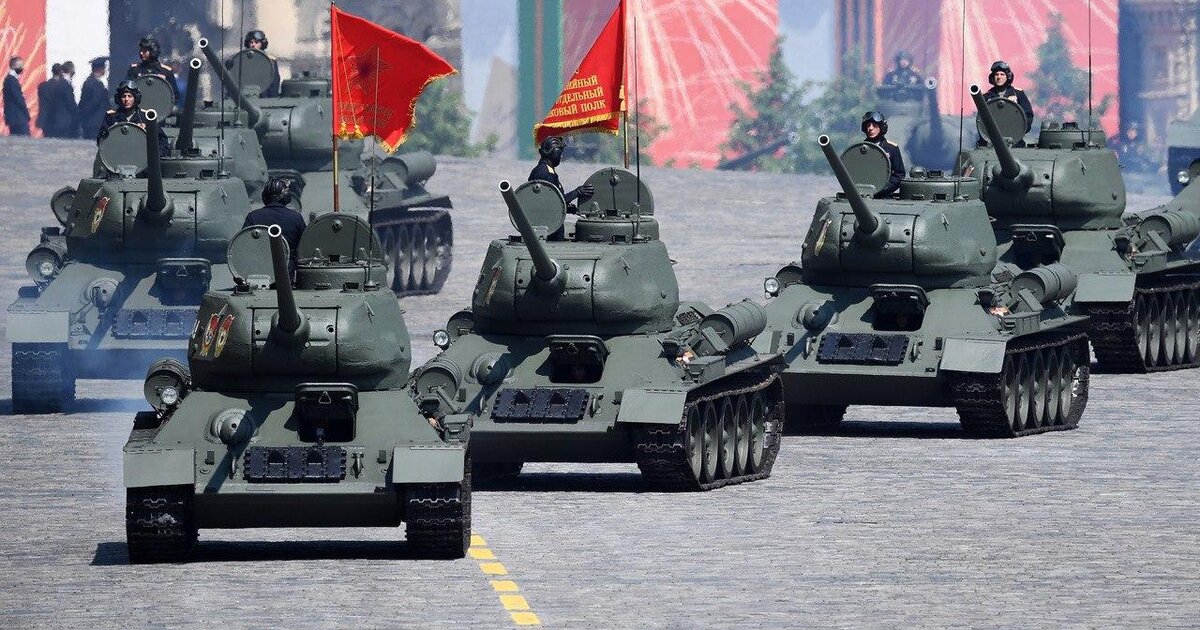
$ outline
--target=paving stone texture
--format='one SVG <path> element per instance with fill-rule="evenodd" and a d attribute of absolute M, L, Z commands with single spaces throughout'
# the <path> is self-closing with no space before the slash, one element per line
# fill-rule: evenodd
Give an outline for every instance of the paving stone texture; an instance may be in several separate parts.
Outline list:
<path fill-rule="evenodd" d="M 521 479 L 501 489 L 476 492 L 474 523 L 544 626 L 552 627 L 657 628 L 827 626 L 1194 626 L 1200 623 L 1200 464 L 1195 371 L 1145 376 L 1097 375 L 1081 429 L 1010 441 L 963 440 L 952 410 L 851 408 L 844 427 L 831 435 L 787 439 L 770 480 L 709 493 L 676 495 L 645 491 L 632 465 L 529 465 Z M 195 563 L 184 566 L 129 567 L 124 543 L 121 450 L 135 410 L 145 407 L 139 382 L 83 381 L 77 414 L 34 417 L 0 416 L 0 627 L 271 626 L 506 627 L 513 624 L 476 561 L 435 562 L 408 560 L 398 529 L 202 531 Z M 795 256 L 817 199 L 832 190 L 832 177 L 645 169 L 684 296 L 719 306 L 746 296 L 761 298 L 761 280 Z M 453 196 L 455 230 L 454 271 L 442 295 L 404 300 L 418 364 L 434 354 L 430 334 L 468 300 L 487 241 L 512 232 L 495 186 L 500 178 L 523 180 L 531 164 L 444 158 L 429 188 Z M 22 263 L 41 226 L 54 224 L 46 202 L 53 191 L 88 172 L 95 147 L 87 142 L 0 139 L 0 293 L 6 305 L 27 280 Z M 10 358 L 6 341 L 0 357 L 0 412 L 9 413 Z M 578 185 L 592 168 L 568 163 L 560 169 L 566 185 Z M 1148 209 L 1165 199 L 1155 191 L 1131 196 L 1131 209 Z"/>

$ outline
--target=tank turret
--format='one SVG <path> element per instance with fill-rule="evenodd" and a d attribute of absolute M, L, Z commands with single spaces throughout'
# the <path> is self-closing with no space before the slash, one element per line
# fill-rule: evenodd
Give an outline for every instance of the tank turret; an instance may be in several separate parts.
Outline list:
<path fill-rule="evenodd" d="M 843 190 L 837 197 L 821 199 L 802 251 L 803 272 L 808 281 L 844 285 L 890 282 L 915 284 L 924 288 L 955 286 L 978 286 L 990 282 L 989 276 L 996 262 L 995 241 L 982 204 L 977 198 L 978 187 L 969 179 L 946 177 L 941 172 L 915 168 L 902 183 L 896 199 L 865 199 L 854 181 L 877 181 L 888 174 L 887 160 L 876 160 L 870 144 L 853 145 L 840 158 L 831 147 L 827 135 L 817 140 Z M 855 169 L 875 168 L 879 173 L 852 173 L 842 157 L 854 158 Z"/>
<path fill-rule="evenodd" d="M 509 334 L 567 333 L 622 334 L 670 330 L 678 304 L 678 286 L 665 246 L 658 239 L 658 224 L 653 219 L 653 201 L 648 189 L 631 174 L 619 169 L 604 169 L 587 180 L 600 193 L 583 204 L 573 234 L 565 233 L 566 202 L 557 188 L 543 182 L 528 182 L 514 189 L 507 181 L 499 187 L 520 236 L 491 242 L 472 298 L 476 330 Z"/>

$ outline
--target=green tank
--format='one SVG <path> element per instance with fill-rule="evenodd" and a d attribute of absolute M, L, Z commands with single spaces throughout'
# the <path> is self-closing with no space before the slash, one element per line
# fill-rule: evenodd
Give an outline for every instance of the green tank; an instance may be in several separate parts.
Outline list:
<path fill-rule="evenodd" d="M 767 331 L 753 343 L 760 352 L 783 351 L 787 367 L 782 375 L 787 427 L 799 431 L 832 426 L 841 421 L 848 405 L 955 407 L 965 431 L 979 437 L 1012 437 L 1076 427 L 1086 404 L 1089 373 L 1085 318 L 1065 314 L 1059 303 L 1075 284 L 1075 274 L 1063 265 L 1047 265 L 1023 272 L 1010 264 L 997 264 L 997 247 L 976 181 L 914 167 L 892 199 L 869 200 L 874 184 L 857 188 L 854 182 L 887 181 L 889 170 L 886 154 L 870 142 L 853 145 L 839 158 L 822 135 L 820 145 L 840 183 L 843 193 L 820 201 L 802 247 L 801 263 L 790 263 L 763 284 L 769 297 Z"/>
<path fill-rule="evenodd" d="M 278 226 L 250 226 L 230 242 L 227 256 L 236 281 L 231 290 L 206 293 L 188 344 L 187 365 L 170 358 L 158 361 L 147 370 L 144 390 L 153 410 L 137 414 L 124 453 L 127 541 L 132 563 L 186 561 L 202 528 L 393 527 L 406 523 L 408 550 L 417 557 L 461 558 L 470 540 L 469 416 L 438 415 L 419 408 L 406 389 L 410 363 L 409 336 L 396 297 L 380 288 L 387 274 L 378 240 L 363 218 L 329 212 L 309 224 L 297 248 L 294 288 L 291 282 L 288 247 Z"/>
<path fill-rule="evenodd" d="M 340 211 L 369 219 L 379 234 L 392 270 L 391 288 L 399 295 L 431 294 L 440 291 L 449 274 L 452 262 L 453 233 L 449 197 L 430 193 L 424 185 L 436 172 L 436 161 L 430 153 L 422 151 L 364 160 L 362 141 L 340 141 L 338 155 L 338 202 Z M 271 176 L 291 177 L 296 183 L 298 204 L 308 214 L 319 214 L 333 208 L 334 190 L 331 81 L 305 75 L 279 82 L 280 96 L 264 97 L 260 93 L 279 78 L 275 64 L 265 53 L 251 49 L 241 50 L 232 60 L 233 73 L 224 66 L 206 39 L 200 39 L 200 48 L 240 111 L 235 117 L 258 135 Z"/>
<path fill-rule="evenodd" d="M 232 278 L 225 263 L 225 249 L 230 238 L 238 232 L 250 207 L 242 181 L 228 176 L 222 156 L 178 155 L 160 158 L 157 143 L 157 117 L 151 112 L 147 131 L 131 123 L 116 124 L 98 148 L 105 175 L 81 180 L 77 190 L 59 191 L 51 205 L 63 228 L 43 230 L 43 241 L 27 256 L 26 267 L 35 284 L 19 288 L 18 299 L 9 306 L 7 336 L 12 346 L 12 388 L 15 413 L 39 413 L 68 410 L 73 402 L 77 378 L 109 379 L 140 378 L 146 365 L 166 353 L 182 359 L 201 296 L 211 287 L 231 286 Z"/>
<path fill-rule="evenodd" d="M 1127 215 L 1125 190 L 1116 154 L 1107 147 L 1102 129 L 1083 129 L 1071 122 L 1044 121 L 1035 146 L 1009 147 L 1026 125 L 1022 109 L 1003 99 L 986 102 L 978 86 L 969 88 L 979 114 L 980 131 L 988 144 L 960 155 L 960 171 L 978 182 L 999 243 L 1001 260 L 1025 269 L 1060 261 L 1079 273 L 1078 285 L 1066 304 L 1069 312 L 1090 317 L 1090 339 L 1099 367 L 1111 372 L 1144 372 L 1196 367 L 1200 344 L 1200 264 L 1187 257 L 1186 246 L 1200 234 L 1200 189 L 1186 188 L 1166 205 L 1139 214 Z"/>
<path fill-rule="evenodd" d="M 414 395 L 432 409 L 473 415 L 473 457 L 481 477 L 518 472 L 524 462 L 635 462 L 649 485 L 663 490 L 702 490 L 768 477 L 780 443 L 779 356 L 753 352 L 747 343 L 763 330 L 765 318 L 761 306 L 747 300 L 716 311 L 700 303 L 679 301 L 677 281 L 659 231 L 650 190 L 630 172 L 606 167 L 587 179 L 597 192 L 582 208 L 570 234 L 564 226 L 566 203 L 558 188 L 537 180 L 514 188 L 502 181 L 499 188 L 519 235 L 490 243 L 469 308 L 454 315 L 434 339 L 442 351 L 413 374 Z"/>
<path fill-rule="evenodd" d="M 1168 125 L 1166 137 L 1167 151 L 1167 172 L 1172 193 L 1179 194 L 1189 183 L 1200 179 L 1200 107 L 1192 115 L 1190 119 L 1173 121 Z"/>

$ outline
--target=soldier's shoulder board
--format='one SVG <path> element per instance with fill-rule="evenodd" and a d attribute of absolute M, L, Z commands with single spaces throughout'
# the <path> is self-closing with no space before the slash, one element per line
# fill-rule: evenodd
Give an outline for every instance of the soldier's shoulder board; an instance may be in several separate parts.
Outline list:
<path fill-rule="evenodd" d="M 889 140 L 885 140 L 885 144 L 890 145 L 888 146 L 899 148 L 897 144 Z"/>
<path fill-rule="evenodd" d="M 132 63 L 131 65 L 130 63 L 130 68 L 135 68 L 139 67 L 140 64 L 136 63 Z"/>
<path fill-rule="evenodd" d="M 162 68 L 168 71 L 173 71 L 173 69 L 171 66 L 164 64 L 160 64 Z"/>
<path fill-rule="evenodd" d="M 110 109 L 106 111 L 106 114 L 116 114 L 117 112 L 117 111 L 113 109 Z"/>

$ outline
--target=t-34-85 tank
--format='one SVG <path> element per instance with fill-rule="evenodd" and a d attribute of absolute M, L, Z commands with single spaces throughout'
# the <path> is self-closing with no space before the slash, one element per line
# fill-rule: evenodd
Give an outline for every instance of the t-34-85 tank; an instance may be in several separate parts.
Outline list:
<path fill-rule="evenodd" d="M 400 295 L 437 293 L 443 285 L 451 268 L 453 235 L 448 196 L 429 193 L 423 185 L 435 174 L 436 162 L 432 155 L 423 151 L 363 160 L 362 142 L 339 142 L 339 210 L 369 219 L 379 233 L 388 259 L 392 262 L 392 289 Z M 266 54 L 250 48 L 239 52 L 231 65 L 238 73 L 236 79 L 219 59 L 207 40 L 202 39 L 199 46 L 228 92 L 241 110 L 247 127 L 257 132 L 271 175 L 292 177 L 297 184 L 299 205 L 307 211 L 325 212 L 333 206 L 334 191 L 331 81 L 305 76 L 281 81 L 279 97 L 260 97 L 261 91 L 278 79 L 276 66 Z M 374 212 L 370 212 L 372 195 Z"/>
<path fill-rule="evenodd" d="M 45 240 L 29 254 L 25 266 L 36 284 L 20 288 L 18 299 L 9 307 L 7 333 L 13 356 L 12 384 L 14 412 L 31 413 L 65 410 L 74 399 L 76 378 L 120 379 L 141 377 L 146 366 L 163 354 L 185 357 L 185 342 L 194 326 L 196 305 L 210 286 L 226 287 L 233 283 L 224 259 L 227 242 L 239 230 L 250 205 L 242 182 L 227 175 L 221 156 L 175 155 L 159 158 L 156 116 L 150 111 L 148 130 L 127 122 L 114 126 L 99 148 L 105 176 L 81 180 L 77 191 L 56 197 L 53 209 L 64 228 L 62 240 Z"/>
<path fill-rule="evenodd" d="M 1179 194 L 1185 186 L 1200 179 L 1200 109 L 1196 109 L 1190 119 L 1173 121 L 1168 125 L 1166 137 L 1167 149 L 1167 173 L 1173 194 Z"/>
<path fill-rule="evenodd" d="M 1111 372 L 1142 372 L 1196 367 L 1200 348 L 1200 263 L 1189 259 L 1185 250 L 1200 232 L 1200 189 L 1188 187 L 1169 203 L 1141 214 L 1125 216 L 1126 196 L 1116 154 L 1106 147 L 1102 130 L 1080 128 L 1074 123 L 1043 122 L 1036 146 L 1014 148 L 1009 146 L 1025 127 L 1024 115 L 1020 108 L 1003 99 L 986 102 L 977 85 L 969 90 L 977 108 L 982 133 L 990 145 L 963 153 L 959 167 L 983 186 L 983 197 L 1000 245 L 1001 259 L 1025 269 L 1061 261 L 1080 274 L 1077 289 L 1071 294 L 1067 308 L 1073 313 L 1090 316 L 1090 339 L 1100 367 Z"/>
<path fill-rule="evenodd" d="M 518 472 L 523 462 L 635 462 L 653 487 L 671 490 L 703 490 L 769 476 L 780 443 L 778 356 L 753 352 L 748 342 L 764 329 L 763 309 L 749 300 L 715 311 L 697 302 L 679 302 L 677 281 L 659 231 L 650 190 L 631 173 L 608 167 L 587 179 L 597 193 L 581 210 L 572 234 L 564 234 L 565 200 L 556 187 L 536 180 L 514 189 L 505 181 L 499 186 L 520 236 L 491 242 L 468 310 L 455 314 L 434 340 L 444 350 L 418 370 L 413 378 L 414 395 L 431 408 L 473 415 L 473 458 L 481 475 Z"/>
<path fill-rule="evenodd" d="M 1088 357 L 1084 318 L 1065 315 L 1059 304 L 1074 285 L 1076 276 L 1064 265 L 1051 265 L 1022 272 L 1011 265 L 997 265 L 996 243 L 975 181 L 915 168 L 892 199 L 866 199 L 825 135 L 818 140 L 842 187 L 843 195 L 820 200 L 802 249 L 801 265 L 790 264 L 766 281 L 768 330 L 753 343 L 760 352 L 783 350 L 787 368 L 782 375 L 788 429 L 804 429 L 840 423 L 848 405 L 955 407 L 966 432 L 980 437 L 1011 437 L 1076 427 L 1087 401 Z M 859 173 L 858 181 L 888 177 L 886 155 L 879 161 L 854 160 L 859 168 L 870 166 L 879 173 Z M 845 157 L 868 155 L 875 145 L 850 146 Z"/>
<path fill-rule="evenodd" d="M 230 244 L 228 258 L 237 282 L 232 291 L 208 292 L 199 308 L 199 324 L 189 340 L 188 367 L 169 358 L 155 363 L 146 374 L 145 393 L 155 411 L 139 413 L 124 451 L 127 535 L 131 562 L 185 561 L 202 528 L 396 526 L 406 522 L 408 547 L 417 556 L 462 558 L 470 539 L 469 416 L 436 416 L 419 409 L 406 388 L 410 363 L 409 339 L 399 304 L 391 292 L 378 290 L 387 275 L 378 241 L 364 219 L 331 212 L 310 223 L 299 244 L 293 289 L 286 243 L 278 226 L 245 228 Z"/>

